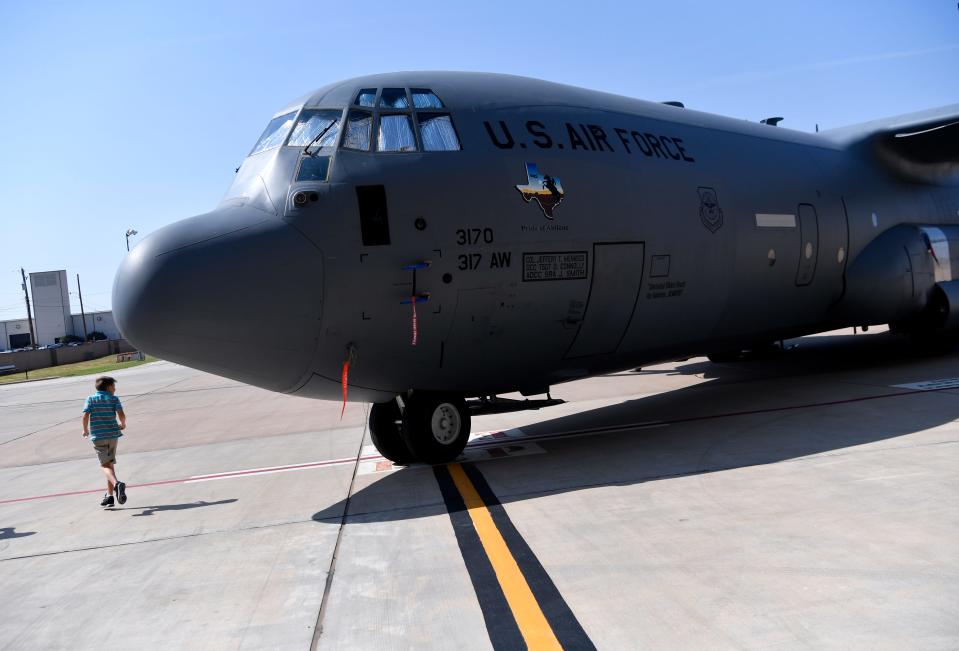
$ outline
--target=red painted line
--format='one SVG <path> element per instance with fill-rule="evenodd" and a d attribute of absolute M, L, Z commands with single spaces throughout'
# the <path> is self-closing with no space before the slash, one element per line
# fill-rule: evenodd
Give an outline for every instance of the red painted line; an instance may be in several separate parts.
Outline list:
<path fill-rule="evenodd" d="M 183 483 L 211 479 L 251 475 L 288 470 L 309 468 L 343 464 L 355 462 L 353 458 L 346 460 L 338 459 L 317 462 L 251 470 L 237 471 L 150 482 L 127 485 L 130 489 Z M 7 504 L 61 497 L 74 496 L 101 492 L 103 488 L 97 488 L 28 497 L 0 500 L 0 504 Z M 359 457 L 360 461 L 382 458 L 378 456 Z"/>

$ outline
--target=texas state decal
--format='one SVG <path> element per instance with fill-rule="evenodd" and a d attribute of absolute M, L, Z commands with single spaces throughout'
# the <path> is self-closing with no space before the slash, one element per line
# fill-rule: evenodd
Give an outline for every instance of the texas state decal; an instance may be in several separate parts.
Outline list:
<path fill-rule="evenodd" d="M 528 179 L 527 183 L 515 186 L 527 204 L 533 200 L 537 202 L 547 219 L 552 220 L 554 208 L 563 201 L 565 195 L 559 178 L 540 174 L 535 163 L 526 162 L 526 170 Z"/>

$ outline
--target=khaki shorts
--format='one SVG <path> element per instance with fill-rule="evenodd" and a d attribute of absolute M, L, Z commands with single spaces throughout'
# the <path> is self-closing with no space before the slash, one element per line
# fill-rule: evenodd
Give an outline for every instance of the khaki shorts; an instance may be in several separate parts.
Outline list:
<path fill-rule="evenodd" d="M 103 465 L 116 462 L 116 456 L 118 443 L 118 439 L 105 439 L 92 442 L 96 451 L 98 459 L 101 465 Z"/>

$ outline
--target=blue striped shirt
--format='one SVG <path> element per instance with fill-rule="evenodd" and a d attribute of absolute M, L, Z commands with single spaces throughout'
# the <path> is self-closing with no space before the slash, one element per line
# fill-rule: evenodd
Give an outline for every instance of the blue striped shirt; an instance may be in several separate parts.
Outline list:
<path fill-rule="evenodd" d="M 95 394 L 87 398 L 83 411 L 90 414 L 90 432 L 92 441 L 107 439 L 115 439 L 122 436 L 116 417 L 116 412 L 124 409 L 118 397 L 112 395 L 107 391 L 99 391 Z"/>

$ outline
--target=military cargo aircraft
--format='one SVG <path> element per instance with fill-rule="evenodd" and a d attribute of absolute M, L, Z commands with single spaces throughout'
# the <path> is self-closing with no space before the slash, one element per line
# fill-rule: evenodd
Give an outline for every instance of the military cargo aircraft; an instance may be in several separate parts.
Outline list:
<path fill-rule="evenodd" d="M 516 76 L 475 73 L 417 72 L 366 76 L 326 86 L 279 109 L 236 172 L 235 180 L 214 211 L 170 224 L 144 239 L 123 261 L 115 280 L 112 306 L 120 329 L 135 345 L 160 357 L 272 390 L 314 398 L 371 402 L 370 437 L 383 456 L 398 462 L 447 462 L 461 453 L 471 430 L 468 399 L 515 391 L 536 396 L 565 381 L 703 353 L 720 356 L 777 340 L 841 327 L 886 324 L 921 337 L 950 336 L 959 329 L 959 105 L 816 134 L 698 112 L 676 103 L 655 103 Z"/>

